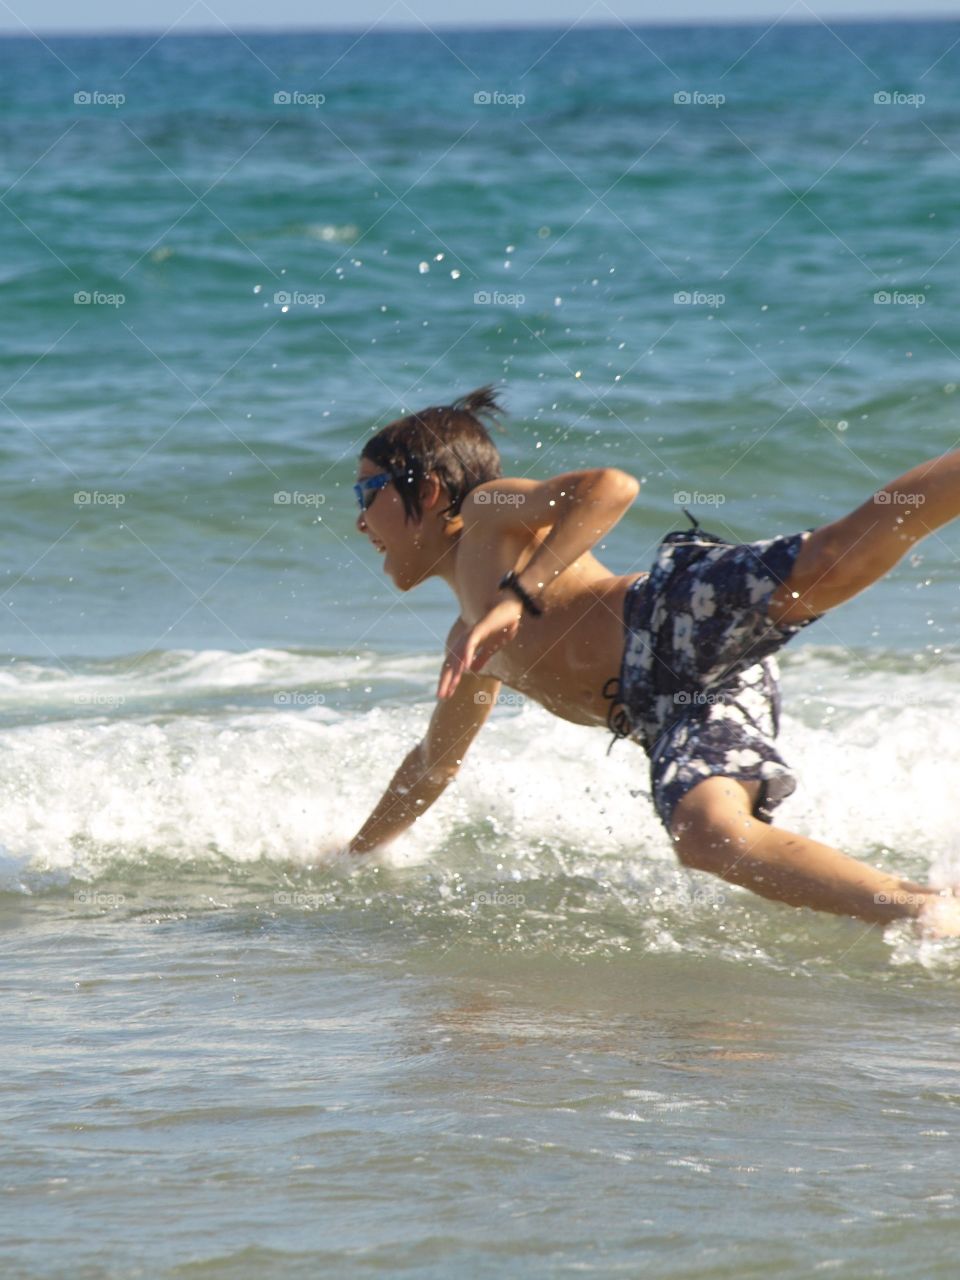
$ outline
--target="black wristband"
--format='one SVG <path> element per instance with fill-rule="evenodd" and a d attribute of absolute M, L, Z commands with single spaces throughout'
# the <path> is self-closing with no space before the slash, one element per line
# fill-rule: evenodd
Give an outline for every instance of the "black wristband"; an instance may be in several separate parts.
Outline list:
<path fill-rule="evenodd" d="M 535 616 L 542 615 L 542 609 L 529 594 L 519 583 L 516 571 L 511 570 L 502 577 L 498 585 L 499 590 L 506 589 L 512 591 L 521 602 L 523 609 Z"/>

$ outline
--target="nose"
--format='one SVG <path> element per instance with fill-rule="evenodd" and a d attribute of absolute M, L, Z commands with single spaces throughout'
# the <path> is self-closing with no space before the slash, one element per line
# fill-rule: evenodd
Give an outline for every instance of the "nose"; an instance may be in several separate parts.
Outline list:
<path fill-rule="evenodd" d="M 366 525 L 364 513 L 361 512 L 358 516 L 356 522 L 356 527 L 359 533 L 367 533 L 367 525 Z"/>

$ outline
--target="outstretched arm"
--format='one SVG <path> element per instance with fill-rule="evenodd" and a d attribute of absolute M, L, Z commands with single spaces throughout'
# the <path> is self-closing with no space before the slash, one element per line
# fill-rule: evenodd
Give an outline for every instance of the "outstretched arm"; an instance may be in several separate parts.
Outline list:
<path fill-rule="evenodd" d="M 349 853 L 361 854 L 388 843 L 410 827 L 439 797 L 459 771 L 468 747 L 490 714 L 500 689 L 500 680 L 471 673 L 461 684 L 456 697 L 438 701 L 423 739 L 408 753 L 378 804 L 348 846 Z M 461 623 L 459 619 L 451 633 L 452 637 Z"/>

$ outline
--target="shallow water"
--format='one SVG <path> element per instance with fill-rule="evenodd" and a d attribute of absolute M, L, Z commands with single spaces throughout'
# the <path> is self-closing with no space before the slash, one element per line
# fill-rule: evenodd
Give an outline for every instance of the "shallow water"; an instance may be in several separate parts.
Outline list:
<path fill-rule="evenodd" d="M 907 925 L 880 928 L 772 904 L 711 878 L 679 869 L 644 800 L 643 754 L 627 742 L 604 761 L 604 735 L 557 721 L 533 706 L 497 710 L 455 785 L 393 850 L 360 870 L 324 856 L 376 794 L 398 744 L 429 712 L 430 665 L 386 658 L 359 677 L 396 690 L 394 706 L 359 710 L 328 655 L 271 653 L 169 655 L 138 681 L 136 706 L 115 719 L 94 710 L 122 699 L 120 662 L 65 678 L 36 665 L 7 680 L 1 800 L 11 838 L 0 910 L 9 1011 L 3 1102 L 9 1126 L 0 1182 L 9 1201 L 5 1275 L 125 1276 L 504 1275 L 809 1276 L 816 1267 L 853 1275 L 948 1276 L 954 1264 L 959 943 L 920 941 Z M 876 653 L 866 674 L 841 649 L 810 646 L 785 659 L 783 748 L 805 785 L 783 805 L 785 822 L 817 836 L 825 829 L 866 860 L 911 874 L 960 879 L 949 779 L 960 763 L 960 744 L 906 655 Z M 289 683 L 291 663 L 340 705 L 271 705 L 266 690 Z M 960 702 L 957 657 L 938 668 L 942 697 Z M 94 712 L 57 719 L 51 683 L 62 706 L 83 695 Z M 936 734 L 944 755 L 931 770 L 928 754 Z"/>
<path fill-rule="evenodd" d="M 194 887 L 156 883 L 112 914 L 67 913 L 59 903 L 6 904 L 5 966 L 20 1015 L 4 1085 L 9 1131 L 1 1175 L 9 1209 L 5 1273 L 42 1276 L 408 1274 L 544 1275 L 574 1273 L 679 1276 L 809 1275 L 818 1268 L 865 1275 L 950 1276 L 956 1235 L 955 1122 L 958 1101 L 955 971 L 937 975 L 911 957 L 893 970 L 888 945 L 847 922 L 798 919 L 786 909 L 768 923 L 749 905 L 731 921 L 739 942 L 728 948 L 713 921 L 693 952 L 638 920 L 621 922 L 617 947 L 581 958 L 564 953 L 514 911 L 476 933 L 452 928 L 442 897 L 422 891 L 416 913 L 373 875 L 368 898 L 332 909 L 256 908 L 212 877 Z M 571 884 L 559 920 L 578 908 Z"/>

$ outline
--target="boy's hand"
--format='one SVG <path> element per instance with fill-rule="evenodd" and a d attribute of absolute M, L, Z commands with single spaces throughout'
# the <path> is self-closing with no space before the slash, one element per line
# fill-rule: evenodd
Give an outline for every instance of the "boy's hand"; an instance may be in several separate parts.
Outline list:
<path fill-rule="evenodd" d="M 437 693 L 438 699 L 452 695 L 465 671 L 479 671 L 494 654 L 513 640 L 518 631 L 523 608 L 518 600 L 505 599 L 497 603 L 472 629 L 464 624 L 455 628 L 448 640 L 447 649 Z"/>
<path fill-rule="evenodd" d="M 930 894 L 922 904 L 917 917 L 921 935 L 937 939 L 960 937 L 960 901 L 953 895 L 956 890 L 956 885 L 949 895 Z"/>

